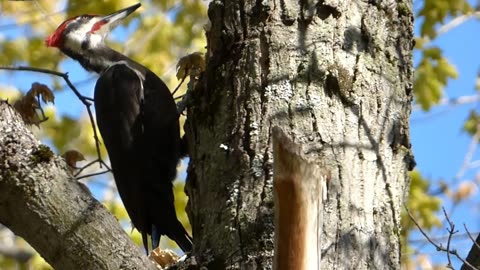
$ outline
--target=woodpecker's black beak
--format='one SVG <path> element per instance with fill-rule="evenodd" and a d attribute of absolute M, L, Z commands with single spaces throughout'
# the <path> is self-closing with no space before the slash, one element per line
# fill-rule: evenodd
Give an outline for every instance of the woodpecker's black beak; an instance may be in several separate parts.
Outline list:
<path fill-rule="evenodd" d="M 104 16 L 102 16 L 100 20 L 92 27 L 92 31 L 95 32 L 99 30 L 103 30 L 104 29 L 108 31 L 115 27 L 117 25 L 125 18 L 132 13 L 142 5 L 138 3 L 134 5 L 115 12 L 111 14 Z"/>

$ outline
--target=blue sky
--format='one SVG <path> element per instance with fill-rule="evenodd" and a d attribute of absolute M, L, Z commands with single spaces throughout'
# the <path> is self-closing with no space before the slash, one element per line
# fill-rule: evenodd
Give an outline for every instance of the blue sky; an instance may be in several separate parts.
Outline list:
<path fill-rule="evenodd" d="M 456 187 L 462 180 L 474 179 L 477 169 L 470 170 L 459 180 L 454 179 L 462 165 L 471 140 L 470 136 L 462 130 L 463 123 L 472 109 L 479 109 L 477 103 L 453 107 L 439 106 L 427 113 L 420 111 L 413 111 L 411 119 L 411 133 L 412 143 L 418 170 L 425 176 L 432 180 L 432 188 L 438 188 L 437 181 L 442 179 Z M 443 51 L 446 58 L 457 68 L 459 75 L 458 80 L 450 80 L 445 93 L 451 98 L 476 94 L 474 87 L 479 69 L 480 59 L 478 52 L 478 42 L 480 35 L 480 22 L 471 20 L 437 38 L 431 45 L 439 46 Z M 451 217 L 456 224 L 458 229 L 462 232 L 464 222 L 472 232 L 478 232 L 480 228 L 480 205 L 476 195 L 472 199 L 456 208 Z M 33 73 L 7 73 L 0 71 L 0 84 L 14 85 L 23 90 L 29 89 L 31 83 L 36 81 L 45 82 L 50 81 L 50 76 Z M 83 106 L 78 102 L 70 91 L 66 89 L 56 95 L 57 110 L 61 113 L 75 116 L 84 112 Z M 69 60 L 64 62 L 61 67 L 63 71 L 70 71 L 70 79 L 74 82 L 81 82 L 93 76 L 80 69 L 77 63 Z M 129 28 L 120 27 L 113 32 L 112 39 L 122 40 L 134 29 L 137 22 L 133 21 Z M 446 262 L 445 254 L 437 252 L 427 244 L 422 250 L 431 255 L 435 262 Z M 88 96 L 93 96 L 94 78 L 78 87 L 82 93 Z M 470 240 L 458 240 L 456 248 L 465 256 L 471 245 Z M 14 29 L 0 31 L 0 36 L 12 37 L 24 34 L 24 30 Z M 430 233 L 437 236 L 446 234 L 443 228 Z M 0 26 L 13 22 L 7 18 L 0 18 Z M 479 151 L 475 151 L 473 160 L 480 159 Z M 94 192 L 97 196 L 101 195 L 99 188 L 94 188 Z M 414 234 L 412 239 L 423 239 L 420 235 Z M 446 203 L 445 207 L 449 213 L 452 206 Z M 416 63 L 419 59 L 420 54 L 414 53 Z M 421 2 L 416 0 L 415 7 L 419 7 Z M 454 260 L 456 268 L 459 268 L 459 262 Z M 417 34 L 419 28 L 417 23 L 415 29 Z M 474 1 L 469 1 L 474 5 Z M 175 63 L 171 63 L 172 68 Z"/>
<path fill-rule="evenodd" d="M 438 181 L 442 180 L 454 187 L 458 186 L 461 181 L 474 179 L 479 169 L 470 169 L 459 179 L 455 178 L 463 164 L 472 139 L 466 132 L 462 131 L 463 125 L 471 110 L 479 110 L 478 102 L 457 106 L 439 106 L 427 113 L 420 111 L 413 111 L 411 118 L 411 133 L 412 143 L 418 170 L 426 177 L 432 180 L 432 189 L 438 188 Z M 445 90 L 448 97 L 452 98 L 476 94 L 475 86 L 480 60 L 478 56 L 478 38 L 480 34 L 480 23 L 476 20 L 472 19 L 438 37 L 431 45 L 440 47 L 443 51 L 445 57 L 456 67 L 460 77 L 455 80 L 450 80 Z M 444 200 L 447 212 L 452 213 L 451 218 L 460 234 L 464 233 L 463 224 L 467 225 L 469 231 L 477 233 L 480 229 L 479 222 L 480 213 L 478 196 L 476 193 L 471 199 L 452 210 L 452 206 Z M 455 248 L 465 257 L 471 246 L 471 241 L 463 236 L 455 240 Z M 436 262 L 448 262 L 445 253 L 439 253 L 429 245 L 425 245 L 422 251 L 426 251 Z M 432 231 L 431 235 L 438 236 L 447 235 L 445 222 L 442 228 Z M 480 159 L 479 151 L 475 151 L 472 160 Z M 454 260 L 453 262 L 456 269 L 460 268 L 461 262 Z M 412 239 L 424 239 L 418 234 L 414 234 Z M 414 53 L 415 62 L 419 61 L 419 53 Z M 415 29 L 417 34 L 419 27 L 417 23 Z M 469 1 L 474 5 L 474 1 Z"/>

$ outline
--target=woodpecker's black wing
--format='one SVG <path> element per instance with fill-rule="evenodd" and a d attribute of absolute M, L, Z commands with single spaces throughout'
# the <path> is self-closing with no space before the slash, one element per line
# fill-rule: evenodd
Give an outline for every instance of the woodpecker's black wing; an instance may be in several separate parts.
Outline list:
<path fill-rule="evenodd" d="M 191 239 L 177 218 L 175 211 L 173 189 L 172 182 L 176 175 L 176 167 L 180 158 L 180 141 L 178 115 L 174 101 L 166 85 L 154 74 L 148 70 L 135 70 L 125 63 L 118 63 L 105 70 L 100 77 L 95 87 L 95 103 L 98 126 L 109 155 L 115 180 L 119 193 L 134 226 L 141 232 L 146 250 L 149 250 L 146 244 L 147 234 L 153 235 L 152 241 L 155 248 L 159 241 L 161 235 L 166 235 L 176 242 L 186 252 L 190 251 L 192 246 Z"/>

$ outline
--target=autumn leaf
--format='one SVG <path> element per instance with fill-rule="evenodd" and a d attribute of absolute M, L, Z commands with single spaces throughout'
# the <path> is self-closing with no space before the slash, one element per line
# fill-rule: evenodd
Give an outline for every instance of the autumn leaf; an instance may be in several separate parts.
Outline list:
<path fill-rule="evenodd" d="M 177 70 L 177 74 L 176 75 L 177 79 L 182 79 L 189 75 L 192 76 L 197 76 L 202 72 L 205 70 L 205 61 L 203 55 L 203 53 L 199 52 L 195 52 L 193 53 L 185 56 L 181 58 L 178 62 L 176 66 Z"/>
<path fill-rule="evenodd" d="M 14 105 L 13 105 L 17 112 L 19 112 L 26 124 L 34 124 L 38 126 L 40 122 L 40 120 L 37 114 L 36 109 L 37 109 L 39 105 L 36 99 L 28 95 L 26 95 L 21 98 L 14 103 Z"/>
<path fill-rule="evenodd" d="M 46 85 L 35 82 L 32 85 L 30 90 L 21 98 L 14 103 L 14 107 L 20 114 L 25 122 L 29 124 L 33 124 L 37 126 L 48 119 L 44 114 L 43 110 L 40 103 L 40 98 L 45 104 L 49 102 L 54 103 L 54 95 L 52 91 Z M 42 118 L 37 114 L 41 113 Z"/>
<path fill-rule="evenodd" d="M 85 158 L 83 154 L 76 150 L 67 150 L 62 156 L 65 160 L 69 168 L 72 173 L 77 169 L 76 164 L 78 161 L 82 161 L 86 159 Z"/>
<path fill-rule="evenodd" d="M 33 82 L 31 89 L 27 94 L 28 95 L 32 95 L 35 97 L 40 96 L 42 100 L 45 104 L 50 102 L 50 103 L 54 104 L 54 95 L 51 89 L 47 86 L 46 85 L 35 82 L 34 84 Z"/>

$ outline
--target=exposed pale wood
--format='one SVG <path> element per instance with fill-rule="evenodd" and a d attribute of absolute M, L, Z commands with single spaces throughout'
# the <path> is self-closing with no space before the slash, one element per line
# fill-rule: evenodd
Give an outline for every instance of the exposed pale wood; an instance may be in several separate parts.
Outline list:
<path fill-rule="evenodd" d="M 302 155 L 300 146 L 295 144 L 280 128 L 274 126 L 273 131 L 274 179 L 275 224 L 275 241 L 274 270 L 309 270 L 320 269 L 321 263 L 321 232 L 323 221 L 323 194 L 322 190 L 327 180 L 327 173 L 322 169 L 318 160 L 309 160 Z"/>

